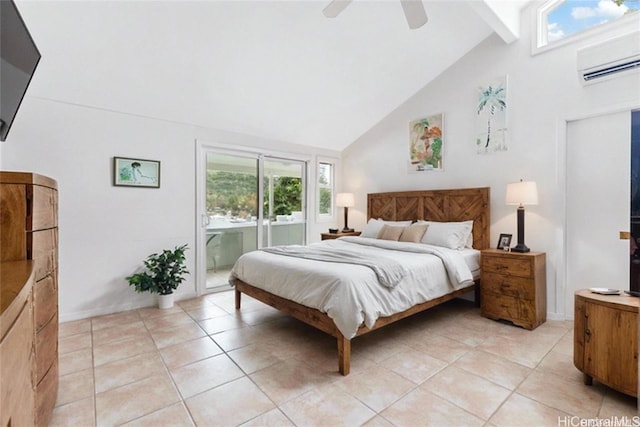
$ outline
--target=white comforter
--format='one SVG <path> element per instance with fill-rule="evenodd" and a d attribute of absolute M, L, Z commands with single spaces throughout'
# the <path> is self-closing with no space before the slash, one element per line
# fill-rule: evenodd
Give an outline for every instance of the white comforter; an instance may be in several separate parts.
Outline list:
<path fill-rule="evenodd" d="M 230 283 L 238 279 L 276 295 L 319 310 L 326 313 L 345 337 L 353 339 L 361 323 L 371 328 L 378 317 L 385 317 L 405 310 L 416 304 L 436 298 L 471 284 L 473 280 L 471 272 L 460 251 L 423 244 L 388 241 L 358 237 L 346 237 L 312 244 L 333 247 L 336 251 L 356 249 L 364 254 L 387 257 L 401 263 L 407 270 L 403 278 L 392 290 L 380 284 L 374 271 L 363 265 L 347 264 L 313 260 L 280 255 L 257 250 L 242 255 L 232 269 Z"/>

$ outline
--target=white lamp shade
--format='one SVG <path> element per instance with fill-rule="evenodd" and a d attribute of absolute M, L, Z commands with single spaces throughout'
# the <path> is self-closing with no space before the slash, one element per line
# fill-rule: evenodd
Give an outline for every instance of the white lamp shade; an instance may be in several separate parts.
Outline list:
<path fill-rule="evenodd" d="M 351 207 L 355 206 L 354 195 L 353 193 L 338 193 L 336 197 L 336 206 L 339 207 Z"/>
<path fill-rule="evenodd" d="M 522 206 L 529 205 L 538 205 L 538 195 L 536 182 L 532 181 L 522 181 L 515 183 L 511 183 L 507 185 L 506 198 L 506 205 L 518 205 Z"/>

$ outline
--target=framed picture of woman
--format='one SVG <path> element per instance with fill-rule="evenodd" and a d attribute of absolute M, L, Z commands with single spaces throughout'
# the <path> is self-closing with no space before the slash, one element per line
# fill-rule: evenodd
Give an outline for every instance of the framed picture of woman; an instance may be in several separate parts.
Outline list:
<path fill-rule="evenodd" d="M 497 249 L 506 250 L 510 248 L 512 238 L 512 234 L 507 234 L 501 233 L 498 242 Z"/>
<path fill-rule="evenodd" d="M 160 161 L 118 157 L 114 157 L 113 162 L 113 186 L 141 187 L 160 188 Z"/>

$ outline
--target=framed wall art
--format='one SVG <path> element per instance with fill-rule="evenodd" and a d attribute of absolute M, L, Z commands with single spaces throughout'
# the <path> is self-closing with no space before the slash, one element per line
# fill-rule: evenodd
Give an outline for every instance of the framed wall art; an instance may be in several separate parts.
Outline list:
<path fill-rule="evenodd" d="M 160 188 L 160 161 L 120 157 L 113 157 L 113 186 L 139 187 Z"/>
<path fill-rule="evenodd" d="M 487 154 L 507 150 L 507 76 L 503 76 L 485 85 L 478 88 L 478 94 L 476 110 L 477 117 L 476 122 L 476 148 L 478 154 Z"/>
<path fill-rule="evenodd" d="M 443 124 L 443 113 L 438 114 L 411 121 L 409 125 L 409 164 L 408 169 L 410 173 L 418 173 L 430 171 L 443 171 L 443 151 L 444 147 Z"/>

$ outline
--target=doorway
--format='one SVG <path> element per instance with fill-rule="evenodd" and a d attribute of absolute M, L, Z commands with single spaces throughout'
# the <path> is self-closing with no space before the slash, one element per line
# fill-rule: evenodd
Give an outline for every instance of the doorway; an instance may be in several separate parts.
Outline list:
<path fill-rule="evenodd" d="M 631 117 L 631 149 L 630 202 L 631 206 L 630 213 L 630 229 L 631 234 L 630 255 L 630 275 L 629 292 L 636 296 L 640 296 L 640 111 L 633 111 Z"/>
<path fill-rule="evenodd" d="M 630 114 L 628 110 L 623 112 L 608 114 L 569 122 L 567 127 L 566 176 L 566 270 L 567 290 L 565 302 L 565 313 L 573 313 L 573 294 L 576 290 L 592 287 L 626 289 L 629 282 L 629 241 L 620 239 L 619 231 L 628 230 L 630 206 Z"/>
<path fill-rule="evenodd" d="M 201 147 L 202 172 L 199 177 L 199 197 L 204 201 L 199 209 L 201 218 L 197 241 L 199 246 L 198 287 L 198 294 L 229 289 L 228 278 L 233 265 L 242 254 L 268 246 L 292 244 L 305 244 L 307 219 L 306 204 L 306 162 L 302 160 L 262 155 L 255 152 L 237 152 L 212 148 Z"/>

